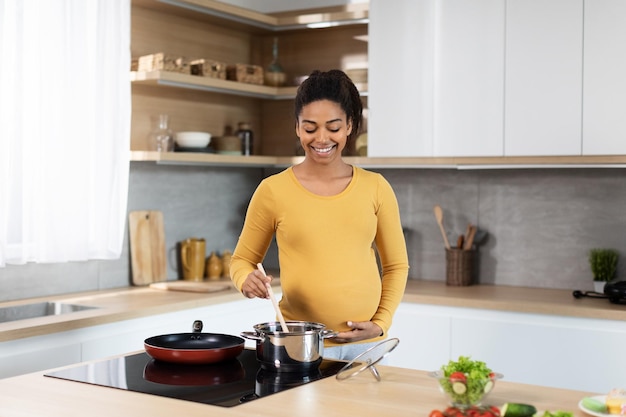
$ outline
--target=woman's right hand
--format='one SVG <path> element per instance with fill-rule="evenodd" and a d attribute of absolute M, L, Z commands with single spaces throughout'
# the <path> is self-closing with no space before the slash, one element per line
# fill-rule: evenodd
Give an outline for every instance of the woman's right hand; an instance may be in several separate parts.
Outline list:
<path fill-rule="evenodd" d="M 250 298 L 254 298 L 256 297 L 269 299 L 269 294 L 266 285 L 270 283 L 273 277 L 270 275 L 265 276 L 262 272 L 257 269 L 255 269 L 247 276 L 242 286 L 242 293 L 245 297 Z"/>

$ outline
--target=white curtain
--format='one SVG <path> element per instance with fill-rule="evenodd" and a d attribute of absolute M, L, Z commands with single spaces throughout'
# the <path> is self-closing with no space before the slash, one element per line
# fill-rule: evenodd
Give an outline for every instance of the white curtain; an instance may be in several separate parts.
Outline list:
<path fill-rule="evenodd" d="M 130 62 L 130 0 L 0 0 L 0 266 L 30 262 L 45 263 L 119 258 L 124 235 L 128 186 L 131 105 L 129 76 Z"/>

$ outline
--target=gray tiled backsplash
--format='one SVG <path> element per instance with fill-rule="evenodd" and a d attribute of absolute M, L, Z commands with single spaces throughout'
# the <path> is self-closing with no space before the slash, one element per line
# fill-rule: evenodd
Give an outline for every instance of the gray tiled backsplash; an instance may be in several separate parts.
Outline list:
<path fill-rule="evenodd" d="M 588 249 L 595 247 L 613 247 L 625 258 L 619 264 L 618 277 L 624 277 L 626 269 L 626 170 L 609 168 L 579 169 L 556 169 L 450 170 L 446 169 L 379 169 L 396 191 L 406 232 L 411 278 L 445 281 L 445 253 L 442 239 L 432 211 L 433 204 L 440 204 L 444 210 L 444 222 L 452 243 L 471 221 L 489 234 L 479 249 L 479 283 L 489 284 L 571 289 L 592 289 L 592 284 L 587 259 Z M 131 164 L 128 210 L 161 210 L 164 214 L 169 279 L 177 278 L 174 251 L 178 242 L 188 237 L 204 237 L 207 241 L 207 252 L 234 249 L 249 199 L 259 181 L 270 172 L 257 168 L 226 168 L 195 166 L 159 166 L 153 163 L 135 162 Z M 119 260 L 44 264 L 11 265 L 0 269 L 0 301 L 127 286 L 131 283 L 128 239 L 126 235 L 122 254 Z M 276 247 L 272 247 L 265 262 L 267 268 L 276 268 Z"/>

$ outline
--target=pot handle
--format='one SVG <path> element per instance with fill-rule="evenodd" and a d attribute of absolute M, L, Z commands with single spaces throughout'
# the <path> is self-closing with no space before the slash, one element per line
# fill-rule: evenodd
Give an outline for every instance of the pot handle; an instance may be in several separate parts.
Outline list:
<path fill-rule="evenodd" d="M 320 334 L 323 339 L 332 338 L 336 337 L 338 334 L 338 332 L 331 330 L 325 329 L 327 330 L 323 330 Z"/>
<path fill-rule="evenodd" d="M 240 336 L 250 340 L 263 341 L 264 339 L 263 337 L 258 335 L 256 332 L 245 331 L 240 333 Z"/>

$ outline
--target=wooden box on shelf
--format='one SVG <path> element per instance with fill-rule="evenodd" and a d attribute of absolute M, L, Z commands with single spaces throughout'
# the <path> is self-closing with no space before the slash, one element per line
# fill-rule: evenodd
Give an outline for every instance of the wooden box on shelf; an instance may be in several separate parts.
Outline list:
<path fill-rule="evenodd" d="M 227 79 L 229 80 L 241 82 L 246 83 L 263 85 L 264 81 L 264 71 L 262 67 L 256 65 L 238 64 L 233 65 L 227 65 Z"/>
<path fill-rule="evenodd" d="M 189 64 L 184 57 L 169 55 L 162 52 L 148 55 L 146 55 L 139 57 L 137 70 L 141 72 L 158 71 L 158 70 L 183 73 L 190 73 Z"/>
<path fill-rule="evenodd" d="M 195 59 L 190 62 L 190 74 L 195 75 L 216 78 L 226 80 L 226 70 L 227 66 L 225 63 L 213 60 L 207 59 Z"/>

